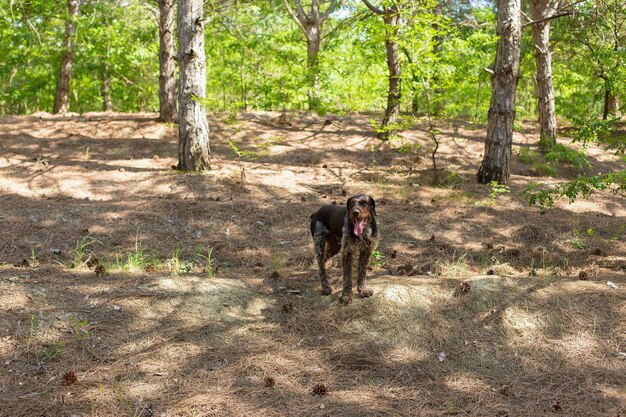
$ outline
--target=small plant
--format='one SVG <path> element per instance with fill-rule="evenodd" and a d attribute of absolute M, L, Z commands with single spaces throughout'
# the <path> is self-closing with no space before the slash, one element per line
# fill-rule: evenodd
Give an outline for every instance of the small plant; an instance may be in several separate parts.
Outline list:
<path fill-rule="evenodd" d="M 37 254 L 34 248 L 31 248 L 31 256 L 28 263 L 30 267 L 37 267 L 39 264 L 39 262 L 37 258 Z"/>
<path fill-rule="evenodd" d="M 215 275 L 217 271 L 215 258 L 213 256 L 213 248 L 209 247 L 206 251 L 206 255 L 204 255 L 204 251 L 203 247 L 200 243 L 196 250 L 196 257 L 205 261 L 205 267 L 204 269 L 207 275 L 207 278 L 212 279 Z"/>
<path fill-rule="evenodd" d="M 587 243 L 581 238 L 580 228 L 577 227 L 572 230 L 572 232 L 574 236 L 572 239 L 567 240 L 567 244 L 568 243 L 578 249 L 584 249 L 588 247 Z"/>
<path fill-rule="evenodd" d="M 225 124 L 230 125 L 231 125 L 237 122 L 237 117 L 238 113 L 236 109 L 231 109 L 225 122 Z"/>
<path fill-rule="evenodd" d="M 135 247 L 134 251 L 127 254 L 127 260 L 124 269 L 128 271 L 139 271 L 144 269 L 147 263 L 146 259 L 143 252 L 142 243 L 136 237 L 135 242 Z"/>
<path fill-rule="evenodd" d="M 407 154 L 418 155 L 420 150 L 421 146 L 419 143 L 411 142 L 406 142 L 396 149 L 397 152 L 403 154 Z"/>
<path fill-rule="evenodd" d="M 241 183 L 243 185 L 246 177 L 246 173 L 244 161 L 249 161 L 258 159 L 258 154 L 253 151 L 249 151 L 241 150 L 233 140 L 229 140 L 228 143 L 234 153 L 236 157 L 237 162 L 239 166 Z"/>
<path fill-rule="evenodd" d="M 184 261 L 180 258 L 181 250 L 178 245 L 168 260 L 167 258 L 166 264 L 169 270 L 170 274 L 177 276 L 181 274 L 183 269 Z"/>
<path fill-rule="evenodd" d="M 71 269 L 79 268 L 85 265 L 92 260 L 96 259 L 95 254 L 92 249 L 95 244 L 102 244 L 100 241 L 88 234 L 79 241 L 78 241 L 75 249 L 70 252 L 72 255 L 73 260 L 70 266 Z"/>
<path fill-rule="evenodd" d="M 376 267 L 383 267 L 385 264 L 384 258 L 385 258 L 383 254 L 378 251 L 374 251 L 372 254 L 372 265 Z"/>
<path fill-rule="evenodd" d="M 375 165 L 376 163 L 376 146 L 373 144 L 371 144 L 370 147 L 371 165 Z"/>
<path fill-rule="evenodd" d="M 620 235 L 624 230 L 626 227 L 626 223 L 624 223 L 619 226 L 615 232 L 611 234 L 610 240 L 613 241 L 618 240 Z"/>
<path fill-rule="evenodd" d="M 285 263 L 284 259 L 276 255 L 273 255 L 270 260 L 270 264 L 272 271 L 273 275 L 275 274 L 281 277 L 283 276 Z"/>
<path fill-rule="evenodd" d="M 587 169 L 591 168 L 591 165 L 587 158 L 582 151 L 575 150 L 561 144 L 549 144 L 549 151 L 545 156 L 545 161 L 549 163 L 559 162 L 560 163 L 565 163 L 570 165 L 577 169 Z"/>
<path fill-rule="evenodd" d="M 437 185 L 448 188 L 455 188 L 461 186 L 466 182 L 466 178 L 458 172 L 450 170 L 447 170 L 447 174 L 445 178 L 441 180 Z"/>
<path fill-rule="evenodd" d="M 72 332 L 75 338 L 81 340 L 86 338 L 90 336 L 89 324 L 89 320 L 80 320 L 75 317 L 70 318 L 70 323 L 72 327 Z"/>
<path fill-rule="evenodd" d="M 525 130 L 521 122 L 520 122 L 516 120 L 514 122 L 513 128 L 514 132 L 523 133 L 525 133 Z"/>
<path fill-rule="evenodd" d="M 56 341 L 53 346 L 48 346 L 43 348 L 41 352 L 48 360 L 54 360 L 59 358 L 60 357 L 62 345 L 60 341 Z"/>
<path fill-rule="evenodd" d="M 468 275 L 471 269 L 468 263 L 467 254 L 468 253 L 464 253 L 457 258 L 455 253 L 451 259 L 447 259 L 443 261 L 437 263 L 437 267 L 436 269 L 438 274 L 443 274 L 447 275 L 451 277 L 460 277 Z"/>
<path fill-rule="evenodd" d="M 507 185 L 501 184 L 496 181 L 492 181 L 488 184 L 490 188 L 490 192 L 487 200 L 491 204 L 495 204 L 496 201 L 498 197 L 502 194 L 506 193 L 510 193 L 510 189 Z"/>
<path fill-rule="evenodd" d="M 29 332 L 27 344 L 27 350 L 30 350 L 31 344 L 33 340 L 38 326 L 38 322 L 37 317 L 34 313 L 32 313 L 29 318 Z"/>
<path fill-rule="evenodd" d="M 532 164 L 536 162 L 538 158 L 538 155 L 536 151 L 529 147 L 521 147 L 518 152 L 517 155 L 519 160 L 523 163 L 528 164 Z"/>

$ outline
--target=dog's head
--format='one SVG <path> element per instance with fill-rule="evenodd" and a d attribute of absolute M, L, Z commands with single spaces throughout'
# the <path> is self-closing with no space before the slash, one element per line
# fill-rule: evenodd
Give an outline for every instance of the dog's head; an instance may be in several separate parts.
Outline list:
<path fill-rule="evenodd" d="M 375 200 L 370 196 L 361 194 L 350 197 L 347 202 L 348 218 L 353 228 L 353 233 L 357 236 L 361 236 L 366 225 L 369 224 L 376 215 L 375 208 Z"/>

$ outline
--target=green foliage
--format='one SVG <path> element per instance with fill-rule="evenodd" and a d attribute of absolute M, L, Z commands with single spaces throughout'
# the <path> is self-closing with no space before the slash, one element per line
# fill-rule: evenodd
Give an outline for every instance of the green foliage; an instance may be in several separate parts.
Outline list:
<path fill-rule="evenodd" d="M 539 157 L 537 152 L 533 149 L 529 147 L 521 147 L 518 151 L 517 155 L 519 160 L 523 163 L 527 164 L 531 164 L 536 162 L 537 161 Z"/>
<path fill-rule="evenodd" d="M 492 181 L 487 185 L 490 187 L 490 191 L 488 199 L 488 202 L 494 204 L 499 196 L 506 193 L 510 193 L 510 189 L 507 185 L 498 183 L 497 181 Z"/>
<path fill-rule="evenodd" d="M 466 178 L 461 174 L 456 171 L 451 170 L 447 170 L 446 175 L 437 185 L 448 188 L 455 188 L 461 186 L 466 182 Z"/>
<path fill-rule="evenodd" d="M 386 262 L 384 260 L 385 256 L 381 253 L 378 251 L 374 251 L 372 254 L 372 265 L 376 267 L 381 267 L 385 266 Z"/>
<path fill-rule="evenodd" d="M 567 243 L 578 249 L 584 249 L 588 247 L 588 244 L 582 239 L 581 234 L 580 228 L 577 227 L 572 230 L 573 238 L 567 240 Z"/>
<path fill-rule="evenodd" d="M 590 176 L 582 176 L 552 188 L 545 188 L 543 184 L 532 184 L 524 190 L 523 194 L 530 206 L 538 205 L 542 208 L 549 207 L 553 207 L 555 203 L 555 199 L 566 196 L 571 204 L 579 197 L 587 198 L 595 192 L 599 191 L 608 190 L 615 194 L 626 195 L 626 171 L 613 172 L 613 173 Z"/>
<path fill-rule="evenodd" d="M 79 268 L 84 266 L 91 260 L 96 258 L 95 254 L 92 249 L 97 244 L 103 244 L 101 242 L 89 234 L 78 241 L 76 246 L 74 250 L 70 251 L 70 253 L 72 256 L 72 261 L 70 265 L 71 268 Z"/>
<path fill-rule="evenodd" d="M 88 319 L 80 320 L 75 317 L 71 317 L 70 322 L 72 332 L 75 338 L 80 340 L 88 338 L 90 335 L 90 325 Z"/>
<path fill-rule="evenodd" d="M 46 359 L 51 360 L 55 360 L 59 358 L 61 353 L 62 347 L 62 346 L 61 342 L 57 340 L 52 346 L 47 346 L 42 349 L 41 352 L 45 357 Z"/>
<path fill-rule="evenodd" d="M 550 144 L 549 150 L 544 157 L 546 162 L 551 163 L 566 163 L 578 169 L 587 169 L 591 168 L 591 165 L 583 152 L 573 149 L 558 143 L 556 144 Z"/>

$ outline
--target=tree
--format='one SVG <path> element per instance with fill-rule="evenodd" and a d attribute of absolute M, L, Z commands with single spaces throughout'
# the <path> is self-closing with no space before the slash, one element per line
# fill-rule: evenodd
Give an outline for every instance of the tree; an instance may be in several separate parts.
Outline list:
<path fill-rule="evenodd" d="M 176 83 L 174 41 L 174 30 L 175 0 L 159 0 L 159 86 L 159 100 L 160 120 L 166 122 L 175 122 L 178 118 L 176 104 Z"/>
<path fill-rule="evenodd" d="M 550 17 L 554 16 L 558 6 L 559 0 L 530 0 L 530 7 L 531 15 L 533 20 L 532 31 L 535 49 L 536 75 L 536 90 L 537 106 L 540 128 L 540 143 L 545 145 L 556 144 L 556 132 L 557 126 L 555 110 L 555 102 L 552 78 L 552 61 L 550 45 Z"/>
<path fill-rule="evenodd" d="M 381 16 L 385 25 L 385 44 L 387 61 L 387 65 L 389 73 L 389 84 L 386 110 L 380 127 L 378 136 L 381 140 L 385 141 L 389 140 L 392 134 L 400 112 L 401 88 L 401 62 L 399 57 L 398 44 L 398 37 L 400 25 L 400 8 L 398 3 L 393 2 L 389 5 L 385 3 L 381 8 L 375 6 L 367 0 L 363 0 L 366 6 L 374 13 Z"/>
<path fill-rule="evenodd" d="M 626 43 L 626 9 L 621 1 L 614 0 L 585 1 L 575 8 L 576 17 L 571 20 L 569 35 L 572 43 L 582 44 L 586 50 L 584 54 L 586 65 L 592 69 L 593 74 L 602 81 L 603 108 L 602 115 L 605 120 L 610 116 L 620 117 L 618 92 L 626 83 L 626 57 L 624 51 Z"/>
<path fill-rule="evenodd" d="M 306 15 L 303 8 L 301 0 L 294 0 L 296 8 L 294 12 L 289 3 L 290 0 L 284 0 L 285 5 L 290 14 L 296 22 L 306 38 L 307 44 L 307 78 L 309 90 L 308 94 L 309 102 L 309 110 L 315 111 L 319 110 L 320 105 L 319 92 L 320 88 L 319 81 L 319 54 L 322 37 L 322 25 L 335 8 L 336 4 L 336 0 L 330 0 L 329 4 L 322 14 L 321 7 L 322 0 L 311 0 L 310 14 Z"/>
<path fill-rule="evenodd" d="M 69 16 L 66 24 L 65 33 L 63 41 L 63 49 L 60 68 L 56 90 L 53 111 L 55 113 L 66 113 L 69 109 L 69 95 L 75 44 L 77 28 L 77 21 L 80 4 L 80 0 L 67 0 L 67 4 Z"/>
<path fill-rule="evenodd" d="M 180 78 L 179 91 L 179 126 L 178 169 L 190 171 L 202 171 L 210 168 L 209 128 L 206 116 L 206 111 L 199 101 L 206 97 L 206 63 L 204 43 L 204 33 L 203 4 L 202 0 L 178 0 L 178 27 Z"/>
<path fill-rule="evenodd" d="M 516 92 L 520 68 L 520 48 L 522 28 L 521 23 L 521 0 L 497 0 L 497 33 L 499 37 L 497 47 L 494 71 L 492 78 L 492 91 L 488 119 L 487 135 L 483 160 L 478 172 L 477 177 L 479 182 L 485 184 L 495 181 L 501 184 L 505 184 L 509 181 L 510 169 L 509 165 L 512 149 L 513 124 L 515 117 Z"/>
<path fill-rule="evenodd" d="M 107 112 L 112 110 L 112 100 L 111 95 L 112 91 L 111 82 L 110 57 L 110 51 L 111 47 L 110 42 L 107 45 L 107 52 L 105 57 L 102 70 L 102 91 L 103 111 Z"/>

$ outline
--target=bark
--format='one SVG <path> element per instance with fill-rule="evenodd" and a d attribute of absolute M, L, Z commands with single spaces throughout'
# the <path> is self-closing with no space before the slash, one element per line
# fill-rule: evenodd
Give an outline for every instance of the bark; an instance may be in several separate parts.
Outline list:
<path fill-rule="evenodd" d="M 552 0 L 531 0 L 530 3 L 531 14 L 534 21 L 542 21 L 532 25 L 532 31 L 535 47 L 535 58 L 537 70 L 536 75 L 536 90 L 537 108 L 539 117 L 540 131 L 540 143 L 545 144 L 556 144 L 556 133 L 557 125 L 555 111 L 555 101 L 552 78 L 552 63 L 550 46 L 549 42 L 550 38 L 550 20 L 543 20 L 555 14 L 557 7 L 557 3 Z"/>
<path fill-rule="evenodd" d="M 205 108 L 196 100 L 206 98 L 206 62 L 204 40 L 203 0 L 179 0 L 178 7 L 178 27 L 180 78 L 179 95 L 179 156 L 178 169 L 190 171 L 200 171 L 210 169 L 209 130 Z"/>
<path fill-rule="evenodd" d="M 438 0 L 434 9 L 435 19 L 435 23 L 433 23 L 433 29 L 435 32 L 433 39 L 433 53 L 435 57 L 440 58 L 442 50 L 443 38 L 441 32 L 442 28 L 438 20 L 442 18 L 443 10 L 443 0 Z M 443 95 L 445 91 L 443 87 L 440 84 L 440 77 L 438 71 L 438 66 L 433 76 L 434 92 L 435 93 L 433 102 L 434 102 L 433 114 L 436 116 L 440 116 L 444 109 Z"/>
<path fill-rule="evenodd" d="M 73 61 L 73 57 L 77 27 L 77 19 L 79 11 L 80 0 L 68 0 L 67 4 L 69 15 L 69 19 L 66 24 L 65 33 L 63 41 L 63 51 L 54 102 L 53 113 L 65 113 L 69 111 L 69 95 Z"/>
<path fill-rule="evenodd" d="M 603 111 L 603 120 L 607 120 L 609 116 L 620 118 L 621 116 L 619 106 L 619 100 L 617 96 L 613 92 L 609 87 L 605 87 L 605 91 Z M 607 84 L 606 80 L 604 84 Z"/>
<path fill-rule="evenodd" d="M 321 34 L 321 29 L 323 23 L 333 11 L 336 5 L 336 0 L 331 0 L 329 6 L 322 14 L 320 4 L 320 0 L 311 0 L 311 7 L 309 15 L 305 14 L 301 0 L 294 1 L 296 7 L 295 11 L 290 5 L 289 0 L 284 0 L 287 9 L 300 28 L 305 36 L 307 43 L 307 73 L 308 95 L 308 104 L 309 110 L 314 111 L 319 110 L 321 103 L 319 97 L 320 86 L 319 75 L 319 53 L 322 39 Z"/>
<path fill-rule="evenodd" d="M 386 111 L 380 128 L 379 139 L 384 141 L 389 140 L 392 134 L 400 112 L 401 88 L 401 64 L 399 56 L 397 38 L 399 27 L 399 15 L 395 7 L 385 11 L 383 18 L 386 28 L 386 34 L 385 43 L 387 58 L 387 63 L 389 74 L 389 86 Z"/>
<path fill-rule="evenodd" d="M 616 95 L 611 95 L 609 96 L 609 100 L 608 107 L 610 112 L 613 116 L 617 118 L 621 118 L 619 99 Z"/>
<path fill-rule="evenodd" d="M 110 72 L 110 66 L 107 60 L 104 65 L 102 76 L 102 88 L 103 110 L 104 112 L 112 111 L 111 87 Z"/>
<path fill-rule="evenodd" d="M 174 45 L 174 34 L 175 0 L 159 0 L 160 19 L 159 20 L 159 64 L 160 72 L 159 76 L 160 88 L 159 93 L 160 115 L 160 120 L 166 122 L 176 122 L 178 118 L 176 103 L 176 69 Z"/>
<path fill-rule="evenodd" d="M 385 6 L 381 8 L 375 6 L 367 0 L 363 0 L 364 4 L 374 13 L 382 16 L 385 26 L 386 33 L 385 42 L 387 60 L 387 64 L 389 72 L 389 86 L 387 104 L 383 120 L 379 129 L 378 138 L 384 141 L 389 140 L 393 133 L 394 127 L 400 112 L 401 88 L 401 62 L 399 56 L 397 39 L 399 31 L 400 17 L 399 5 L 395 3 L 389 7 Z"/>
<path fill-rule="evenodd" d="M 520 0 L 498 0 L 497 25 L 498 40 L 494 74 L 492 78 L 492 93 L 488 118 L 487 135 L 483 160 L 477 175 L 478 182 L 485 184 L 494 181 L 504 185 L 508 182 L 510 174 L 510 162 L 512 147 L 513 125 L 515 113 L 516 90 L 519 76 L 521 29 L 521 7 Z"/>

